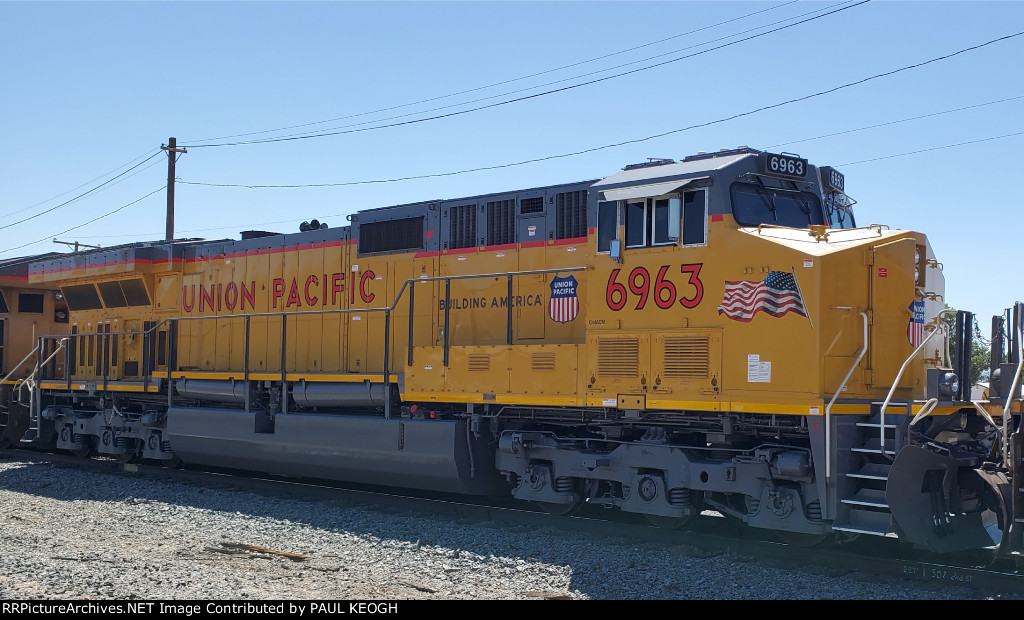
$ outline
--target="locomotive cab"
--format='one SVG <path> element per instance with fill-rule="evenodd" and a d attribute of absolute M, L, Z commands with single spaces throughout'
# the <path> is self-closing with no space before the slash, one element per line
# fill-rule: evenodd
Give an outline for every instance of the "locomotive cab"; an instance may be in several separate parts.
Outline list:
<path fill-rule="evenodd" d="M 951 413 L 964 406 L 940 317 L 945 287 L 941 268 L 925 235 L 881 226 L 858 228 L 842 174 L 831 167 L 816 168 L 800 157 L 742 148 L 688 157 L 679 162 L 659 159 L 631 166 L 592 185 L 597 201 L 594 271 L 587 281 L 588 402 L 611 407 L 638 421 L 604 425 L 608 439 L 666 437 L 685 457 L 650 467 L 648 475 L 618 480 L 619 491 L 606 491 L 607 483 L 587 481 L 596 502 L 685 520 L 701 501 L 754 525 L 812 537 L 826 530 L 897 537 L 901 529 L 886 498 L 892 454 L 909 439 L 909 422 L 936 410 Z M 732 469 L 747 459 L 799 463 L 799 467 L 745 474 L 771 482 L 754 485 Z M 923 484 L 930 466 L 906 459 L 901 474 Z M 925 536 L 910 540 L 932 548 L 974 547 L 980 538 L 965 535 L 958 543 L 936 546 Z M 629 488 L 655 488 L 645 507 L 637 508 Z M 543 475 L 572 490 L 555 459 Z M 544 503 L 577 502 L 579 492 L 544 494 Z M 786 445 L 765 450 L 764 432 Z M 903 520 L 919 520 L 920 501 Z M 542 496 L 520 485 L 520 497 Z M 654 511 L 659 488 L 667 502 Z M 824 480 L 839 479 L 832 489 Z"/>

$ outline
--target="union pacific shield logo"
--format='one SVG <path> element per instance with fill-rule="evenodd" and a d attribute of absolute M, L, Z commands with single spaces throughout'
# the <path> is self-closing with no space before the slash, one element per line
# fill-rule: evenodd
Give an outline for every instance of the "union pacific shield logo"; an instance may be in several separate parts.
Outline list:
<path fill-rule="evenodd" d="M 910 344 L 915 348 L 919 346 L 924 339 L 925 309 L 925 305 L 924 301 L 913 301 L 909 307 L 912 315 L 908 322 L 907 331 L 907 337 Z"/>
<path fill-rule="evenodd" d="M 548 310 L 550 319 L 560 323 L 566 323 L 575 319 L 579 311 L 579 302 L 577 294 L 578 283 L 573 276 L 565 277 L 554 277 L 550 285 L 551 292 Z"/>

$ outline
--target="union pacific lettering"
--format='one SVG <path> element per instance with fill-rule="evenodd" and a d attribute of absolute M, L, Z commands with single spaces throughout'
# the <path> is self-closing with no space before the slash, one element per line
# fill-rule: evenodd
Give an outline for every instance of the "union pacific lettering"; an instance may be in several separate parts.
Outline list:
<path fill-rule="evenodd" d="M 284 278 L 273 278 L 270 288 L 270 306 L 272 310 L 305 309 L 320 307 L 345 307 L 346 278 L 344 272 L 329 274 L 309 274 L 304 277 Z M 219 283 L 210 285 L 192 284 L 183 286 L 182 297 L 182 307 L 185 312 L 200 311 L 256 311 L 256 280 L 248 283 L 240 282 Z M 371 269 L 360 274 L 352 273 L 349 280 L 350 295 L 349 302 L 355 304 L 357 297 L 364 303 L 371 303 L 376 297 L 370 286 L 377 276 Z"/>
<path fill-rule="evenodd" d="M 197 288 L 198 290 L 198 308 L 199 312 L 224 310 L 233 311 L 237 308 L 242 312 L 255 309 L 255 297 L 256 285 L 255 281 L 251 281 L 248 287 L 243 283 L 230 282 L 225 285 L 222 283 L 212 284 L 208 287 L 193 284 L 184 286 L 182 296 L 182 307 L 187 312 L 191 312 L 197 307 Z"/>

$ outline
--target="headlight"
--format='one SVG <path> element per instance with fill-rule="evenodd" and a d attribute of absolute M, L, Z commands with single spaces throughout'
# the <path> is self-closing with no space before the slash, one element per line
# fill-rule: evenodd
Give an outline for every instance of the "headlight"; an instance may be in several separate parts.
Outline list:
<path fill-rule="evenodd" d="M 946 398 L 953 398 L 959 390 L 959 380 L 956 374 L 952 372 L 943 372 L 939 379 L 939 396 Z"/>
<path fill-rule="evenodd" d="M 914 276 L 914 282 L 916 283 L 920 282 L 920 269 L 917 267 L 915 267 Z"/>
<path fill-rule="evenodd" d="M 915 249 L 914 259 L 915 261 L 915 265 L 920 265 L 921 259 L 921 254 L 920 249 L 916 248 Z"/>

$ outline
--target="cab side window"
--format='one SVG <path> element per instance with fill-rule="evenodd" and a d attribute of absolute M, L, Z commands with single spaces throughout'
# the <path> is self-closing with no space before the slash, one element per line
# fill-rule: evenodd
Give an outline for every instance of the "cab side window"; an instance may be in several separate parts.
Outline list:
<path fill-rule="evenodd" d="M 643 247 L 647 245 L 649 220 L 647 206 L 647 199 L 642 199 L 639 201 L 627 202 L 625 207 L 626 211 L 626 216 L 625 220 L 626 228 L 626 240 L 625 247 L 630 248 Z"/>
<path fill-rule="evenodd" d="M 670 197 L 647 198 L 626 202 L 626 247 L 630 248 L 668 245 L 678 241 L 679 220 L 673 221 L 672 210 L 671 206 L 674 200 L 678 204 L 679 197 Z M 675 210 L 676 217 L 678 217 L 679 209 L 677 204 Z"/>
<path fill-rule="evenodd" d="M 18 313 L 43 313 L 43 294 L 29 293 L 19 293 L 18 304 Z"/>
<path fill-rule="evenodd" d="M 683 229 L 682 233 L 684 246 L 697 245 L 707 245 L 707 203 L 705 190 L 685 191 L 683 205 Z"/>
<path fill-rule="evenodd" d="M 618 228 L 617 210 L 618 204 L 616 201 L 601 201 L 598 206 L 598 252 L 606 252 L 610 251 L 611 241 L 617 238 Z"/>
<path fill-rule="evenodd" d="M 706 191 L 702 189 L 664 196 L 617 201 L 601 201 L 598 206 L 598 252 L 609 251 L 612 240 L 618 238 L 618 211 L 621 210 L 625 229 L 624 248 L 656 247 L 675 244 L 681 241 L 684 246 L 705 245 L 707 241 L 707 208 Z"/>

